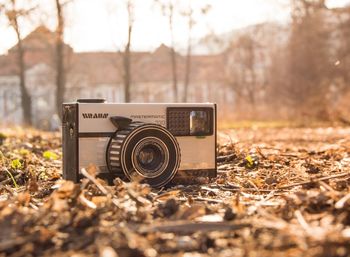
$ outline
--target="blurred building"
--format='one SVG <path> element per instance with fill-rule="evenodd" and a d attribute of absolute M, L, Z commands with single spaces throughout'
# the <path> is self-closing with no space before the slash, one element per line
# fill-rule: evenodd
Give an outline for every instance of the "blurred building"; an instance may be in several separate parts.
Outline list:
<path fill-rule="evenodd" d="M 111 102 L 124 102 L 122 54 L 117 52 L 95 52 L 75 53 L 69 45 L 65 45 L 66 91 L 65 101 L 72 101 L 79 98 L 103 98 Z M 54 40 L 55 34 L 44 26 L 40 26 L 22 40 L 25 51 L 25 61 L 26 69 L 25 73 L 26 85 L 31 96 L 32 103 L 33 125 L 40 127 L 47 127 L 52 116 L 56 113 L 55 106 L 55 70 L 54 61 L 55 55 Z M 131 90 L 131 98 L 133 102 L 173 102 L 170 48 L 162 44 L 153 52 L 133 52 L 131 56 L 132 81 Z M 226 90 L 226 86 L 222 79 L 224 73 L 223 66 L 224 59 L 222 54 L 215 55 L 195 55 L 191 57 L 192 64 L 191 69 L 190 83 L 187 100 L 191 102 L 205 102 L 210 101 L 222 103 L 230 102 L 232 97 Z M 16 45 L 5 55 L 0 56 L 0 117 L 2 117 L 2 123 L 20 124 L 22 120 L 21 100 L 19 87 L 18 68 L 16 61 Z M 183 83 L 185 75 L 185 65 L 186 57 L 176 53 L 179 96 L 183 95 Z"/>

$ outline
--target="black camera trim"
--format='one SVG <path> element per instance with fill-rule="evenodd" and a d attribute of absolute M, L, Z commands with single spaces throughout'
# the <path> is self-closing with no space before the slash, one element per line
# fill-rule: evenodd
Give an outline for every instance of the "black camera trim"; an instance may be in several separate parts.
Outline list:
<path fill-rule="evenodd" d="M 105 103 L 106 101 L 105 99 L 101 98 L 80 98 L 79 100 L 78 98 L 76 102 L 79 103 Z"/>
<path fill-rule="evenodd" d="M 213 120 L 214 112 L 216 112 L 216 107 L 215 109 L 211 107 L 167 107 L 166 110 L 166 127 L 174 136 L 179 137 L 193 137 L 212 136 L 214 133 L 214 124 Z M 185 134 L 179 134 L 173 131 L 169 128 L 170 118 L 170 112 L 178 110 L 190 114 L 191 111 L 206 111 L 209 115 L 209 131 L 208 133 L 204 133 L 193 135 L 190 134 L 190 127 L 188 127 L 188 132 Z M 190 116 L 188 116 L 189 120 Z M 216 126 L 216 122 L 215 120 L 215 124 Z"/>
<path fill-rule="evenodd" d="M 80 179 L 79 172 L 79 117 L 78 119 L 79 111 L 79 103 L 66 103 L 68 104 L 63 104 L 62 109 L 63 116 L 62 123 L 62 146 L 64 155 L 63 156 L 63 178 L 75 182 L 73 183 L 78 183 Z"/>

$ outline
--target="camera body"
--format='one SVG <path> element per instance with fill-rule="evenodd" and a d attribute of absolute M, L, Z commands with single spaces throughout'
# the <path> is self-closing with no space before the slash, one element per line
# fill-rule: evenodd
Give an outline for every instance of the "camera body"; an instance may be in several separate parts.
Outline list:
<path fill-rule="evenodd" d="M 103 178 L 111 179 L 118 177 L 129 180 L 143 181 L 155 187 L 163 186 L 175 178 L 216 177 L 217 171 L 216 157 L 217 153 L 216 146 L 216 104 L 210 103 L 107 103 L 102 99 L 81 99 L 76 102 L 63 104 L 62 134 L 63 140 L 63 178 L 77 183 L 80 179 L 80 170 L 91 165 L 98 167 L 98 175 Z"/>

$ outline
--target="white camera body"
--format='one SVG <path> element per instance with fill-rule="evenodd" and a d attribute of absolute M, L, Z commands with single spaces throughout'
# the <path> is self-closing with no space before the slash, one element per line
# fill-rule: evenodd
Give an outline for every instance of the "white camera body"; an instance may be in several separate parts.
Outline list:
<path fill-rule="evenodd" d="M 156 187 L 164 186 L 175 177 L 216 177 L 217 171 L 216 157 L 217 153 L 216 144 L 217 129 L 216 124 L 216 104 L 210 103 L 107 103 L 101 99 L 81 99 L 76 102 L 63 104 L 63 178 L 77 183 L 80 179 L 80 170 L 91 165 L 98 167 L 99 176 L 108 178 L 121 177 L 129 180 L 140 179 L 149 184 Z"/>

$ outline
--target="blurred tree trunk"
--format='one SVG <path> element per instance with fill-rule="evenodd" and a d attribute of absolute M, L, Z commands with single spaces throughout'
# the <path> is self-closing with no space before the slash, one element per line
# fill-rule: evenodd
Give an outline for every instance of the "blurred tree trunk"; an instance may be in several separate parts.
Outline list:
<path fill-rule="evenodd" d="M 29 11 L 18 9 L 16 5 L 16 0 L 11 0 L 11 7 L 9 10 L 5 10 L 6 14 L 11 26 L 15 31 L 17 39 L 17 56 L 18 74 L 20 81 L 21 103 L 22 107 L 23 119 L 25 125 L 32 125 L 32 106 L 31 97 L 26 86 L 25 73 L 25 63 L 24 56 L 25 52 L 22 41 L 21 31 L 19 25 L 18 19 L 19 17 L 27 15 Z"/>
<path fill-rule="evenodd" d="M 174 35 L 173 25 L 174 5 L 171 3 L 170 2 L 169 9 L 169 14 L 168 18 L 169 26 L 171 37 L 171 63 L 172 67 L 173 87 L 173 100 L 174 102 L 178 102 L 178 95 L 177 76 L 177 65 L 175 48 Z"/>
<path fill-rule="evenodd" d="M 62 120 L 62 103 L 64 102 L 65 88 L 65 78 L 64 55 L 64 39 L 63 41 L 64 33 L 64 18 L 62 8 L 63 7 L 59 0 L 55 0 L 57 16 L 56 40 L 55 45 L 56 43 L 56 59 L 55 57 L 56 63 L 56 110 L 58 115 Z"/>
<path fill-rule="evenodd" d="M 19 67 L 20 89 L 21 93 L 21 97 L 24 122 L 27 125 L 32 125 L 32 106 L 31 97 L 26 86 L 25 73 L 24 48 L 23 50 L 23 47 L 20 32 L 18 27 L 16 27 L 16 33 L 18 42 L 17 46 L 18 53 L 17 51 L 18 56 L 17 60 Z"/>
<path fill-rule="evenodd" d="M 189 5 L 186 11 L 183 12 L 182 15 L 187 18 L 188 34 L 187 46 L 186 57 L 185 72 L 184 85 L 184 89 L 182 99 L 183 103 L 188 101 L 189 88 L 190 84 L 191 71 L 192 51 L 192 31 L 195 24 L 194 15 L 194 9 L 191 5 L 191 0 L 190 0 L 188 1 Z M 210 11 L 211 7 L 211 5 L 207 4 L 199 8 L 200 13 L 199 14 L 203 16 L 204 16 Z"/>
<path fill-rule="evenodd" d="M 246 33 L 238 37 L 231 45 L 225 54 L 226 64 L 226 80 L 230 87 L 234 92 L 237 97 L 236 102 L 236 109 L 241 111 L 245 116 L 245 118 L 256 118 L 257 112 L 257 105 L 260 104 L 260 95 L 266 86 L 266 80 L 261 78 L 262 76 L 258 76 L 260 72 L 257 67 L 263 65 L 266 60 L 258 58 L 260 49 L 261 48 L 256 37 L 260 28 L 257 28 L 254 32 Z"/>
<path fill-rule="evenodd" d="M 326 97 L 328 89 L 328 85 L 330 66 L 329 59 L 329 44 L 328 46 L 329 33 L 325 25 L 325 20 L 324 13 L 325 9 L 324 0 L 315 0 L 311 1 L 303 0 L 292 0 L 292 30 L 288 45 L 289 61 L 288 65 L 290 77 L 287 87 L 289 92 L 288 94 L 292 101 L 293 107 L 296 113 L 300 115 L 300 118 L 312 116 L 316 118 L 327 119 L 327 108 Z"/>
<path fill-rule="evenodd" d="M 194 22 L 193 19 L 192 14 L 193 16 L 193 11 L 191 7 L 190 7 L 186 15 L 187 15 L 188 21 L 187 23 L 188 27 L 188 38 L 187 45 L 186 62 L 185 71 L 184 90 L 182 100 L 183 102 L 187 102 L 188 100 L 188 90 L 190 82 L 191 65 L 192 45 L 192 30 Z"/>
<path fill-rule="evenodd" d="M 255 51 L 257 51 L 257 46 L 254 41 L 254 40 L 251 36 L 246 38 L 245 47 L 245 61 L 246 72 L 248 73 L 245 77 L 249 77 L 249 79 L 246 84 L 246 86 L 248 97 L 252 111 L 253 115 L 256 115 L 256 98 L 260 91 L 258 87 L 260 87 L 259 86 L 256 80 L 256 72 L 255 66 L 257 62 L 256 61 L 256 55 Z"/>
<path fill-rule="evenodd" d="M 334 14 L 338 16 L 339 23 L 337 29 L 340 33 L 340 44 L 336 54 L 337 61 L 336 61 L 334 69 L 335 70 L 334 74 L 335 80 L 338 76 L 343 79 L 343 85 L 342 89 L 345 91 L 350 91 L 350 5 L 345 7 L 339 8 L 332 10 Z"/>
<path fill-rule="evenodd" d="M 124 99 L 126 103 L 130 102 L 131 100 L 130 89 L 132 80 L 131 69 L 131 46 L 132 34 L 134 18 L 134 10 L 133 1 L 129 0 L 127 2 L 128 23 L 128 36 L 126 45 L 124 50 L 123 57 L 123 66 L 124 72 L 123 76 L 124 84 Z"/>
<path fill-rule="evenodd" d="M 161 12 L 162 10 L 162 15 L 167 18 L 170 34 L 171 39 L 170 52 L 171 65 L 172 79 L 173 102 L 177 102 L 179 101 L 178 92 L 178 84 L 177 67 L 177 63 L 175 47 L 175 45 L 173 23 L 175 8 L 175 4 L 173 0 L 155 0 L 155 3 L 160 6 Z"/>

